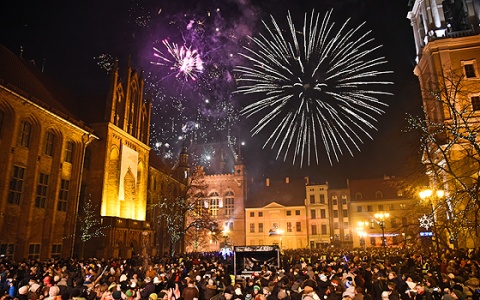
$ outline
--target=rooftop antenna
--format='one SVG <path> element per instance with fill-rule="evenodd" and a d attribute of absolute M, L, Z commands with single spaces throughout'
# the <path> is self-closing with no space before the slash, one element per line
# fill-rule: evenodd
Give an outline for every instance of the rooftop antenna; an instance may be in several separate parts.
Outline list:
<path fill-rule="evenodd" d="M 20 58 L 23 59 L 23 46 L 20 46 Z"/>
<path fill-rule="evenodd" d="M 46 58 L 43 58 L 42 66 L 41 71 L 43 74 L 44 72 L 45 65 L 46 61 Z"/>

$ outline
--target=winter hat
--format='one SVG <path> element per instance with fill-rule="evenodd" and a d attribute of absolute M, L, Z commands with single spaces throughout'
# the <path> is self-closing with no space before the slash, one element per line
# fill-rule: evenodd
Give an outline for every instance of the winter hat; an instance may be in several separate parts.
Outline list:
<path fill-rule="evenodd" d="M 260 291 L 260 286 L 256 285 L 252 288 L 255 290 Z"/>
<path fill-rule="evenodd" d="M 49 296 L 52 297 L 57 296 L 59 294 L 60 290 L 58 286 L 51 286 L 49 289 Z"/>
<path fill-rule="evenodd" d="M 29 286 L 27 285 L 23 285 L 25 286 L 20 287 L 18 291 L 20 293 L 18 294 L 24 295 L 28 293 Z"/>
<path fill-rule="evenodd" d="M 133 290 L 129 289 L 125 292 L 125 295 L 128 297 L 132 297 L 134 294 Z"/>
<path fill-rule="evenodd" d="M 304 287 L 304 293 L 307 294 L 312 293 L 314 290 L 312 287 L 307 285 L 307 286 Z"/>
<path fill-rule="evenodd" d="M 38 291 L 40 287 L 40 285 L 36 283 L 33 283 L 30 288 L 30 291 L 34 293 Z"/>
<path fill-rule="evenodd" d="M 152 300 L 157 300 L 158 296 L 156 293 L 152 293 L 149 295 L 149 299 Z"/>
<path fill-rule="evenodd" d="M 119 290 L 115 291 L 112 293 L 112 297 L 117 300 L 121 299 L 122 297 L 121 291 L 117 291 Z"/>

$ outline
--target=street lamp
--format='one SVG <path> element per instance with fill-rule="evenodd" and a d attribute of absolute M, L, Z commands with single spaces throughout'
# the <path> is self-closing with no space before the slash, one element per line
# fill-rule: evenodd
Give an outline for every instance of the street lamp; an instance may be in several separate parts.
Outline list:
<path fill-rule="evenodd" d="M 426 189 L 419 192 L 419 195 L 422 200 L 428 200 L 430 205 L 432 217 L 433 224 L 433 228 L 435 240 L 437 255 L 439 258 L 441 253 L 440 249 L 439 240 L 436 224 L 436 216 L 433 202 L 437 199 L 441 199 L 445 196 L 445 192 L 442 190 L 438 190 Z"/>
<path fill-rule="evenodd" d="M 385 231 L 386 219 L 390 218 L 389 217 L 389 213 L 376 213 L 374 216 L 382 231 L 382 242 L 384 249 L 384 257 L 388 256 L 387 255 L 387 245 L 385 235 Z"/>

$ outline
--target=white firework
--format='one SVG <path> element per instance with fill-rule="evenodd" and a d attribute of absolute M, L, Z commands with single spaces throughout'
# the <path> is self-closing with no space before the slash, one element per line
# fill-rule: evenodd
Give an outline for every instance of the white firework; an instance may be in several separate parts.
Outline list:
<path fill-rule="evenodd" d="M 373 38 L 369 37 L 371 32 L 361 33 L 364 24 L 347 30 L 349 20 L 337 27 L 331 20 L 331 10 L 322 17 L 317 13 L 305 14 L 302 32 L 298 32 L 288 12 L 289 35 L 285 33 L 271 16 L 272 28 L 263 22 L 268 32 L 257 37 L 251 37 L 254 47 L 243 47 L 248 52 L 241 55 L 251 62 L 252 66 L 239 66 L 235 69 L 242 75 L 237 93 L 261 95 L 261 99 L 247 106 L 242 110 L 242 114 L 248 117 L 262 113 L 263 116 L 252 129 L 252 136 L 268 128 L 273 128 L 263 147 L 271 143 L 271 148 L 278 147 L 277 160 L 284 152 L 284 161 L 292 150 L 294 165 L 299 155 L 301 167 L 305 159 L 309 165 L 313 154 L 318 165 L 319 159 L 319 148 L 323 146 L 331 165 L 333 157 L 337 162 L 345 149 L 353 156 L 353 149 L 360 151 L 359 144 L 363 143 L 362 135 L 372 139 L 370 132 L 375 129 L 376 116 L 384 113 L 383 107 L 389 106 L 380 100 L 379 96 L 392 94 L 376 88 L 393 83 L 379 78 L 392 71 L 376 69 L 387 63 L 384 57 L 375 57 L 375 53 L 381 46 L 375 46 Z"/>

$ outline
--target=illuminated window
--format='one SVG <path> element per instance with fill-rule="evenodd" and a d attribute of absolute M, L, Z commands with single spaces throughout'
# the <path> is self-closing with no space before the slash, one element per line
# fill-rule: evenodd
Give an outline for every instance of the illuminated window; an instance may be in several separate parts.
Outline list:
<path fill-rule="evenodd" d="M 68 141 L 66 144 L 65 149 L 65 156 L 64 161 L 70 163 L 72 163 L 73 156 L 74 144 L 72 141 Z M 156 177 L 155 180 L 154 190 L 156 190 Z"/>
<path fill-rule="evenodd" d="M 23 190 L 23 186 L 25 173 L 25 168 L 20 167 L 18 166 L 14 166 L 13 168 L 13 172 L 12 177 L 10 183 L 8 202 L 14 204 L 20 204 L 21 199 Z"/>
<path fill-rule="evenodd" d="M 44 150 L 43 154 L 49 156 L 53 156 L 54 144 L 54 140 L 55 140 L 53 132 L 49 131 L 46 134 L 45 141 Z"/>
<path fill-rule="evenodd" d="M 40 172 L 37 187 L 35 202 L 35 207 L 41 208 L 45 208 L 46 201 L 47 197 L 48 183 L 49 179 L 49 175 Z"/>
<path fill-rule="evenodd" d="M 30 146 L 30 142 L 32 131 L 32 126 L 29 122 L 25 121 L 22 121 L 20 129 L 19 137 L 18 141 L 18 145 L 24 147 L 28 148 Z"/>
<path fill-rule="evenodd" d="M 68 180 L 62 179 L 61 182 L 61 186 L 60 186 L 58 203 L 57 208 L 58 211 L 64 211 L 64 213 L 67 209 L 68 198 L 69 190 L 69 185 L 70 181 Z"/>
<path fill-rule="evenodd" d="M 287 222 L 287 232 L 292 232 L 292 223 L 291 222 Z"/>
<path fill-rule="evenodd" d="M 234 211 L 234 195 L 232 191 L 228 191 L 225 195 L 225 207 L 226 215 L 229 216 L 233 215 Z"/>
<path fill-rule="evenodd" d="M 219 206 L 219 194 L 216 192 L 211 192 L 209 196 L 209 205 L 208 210 L 209 208 L 209 214 L 214 217 L 216 217 L 218 216 Z"/>

